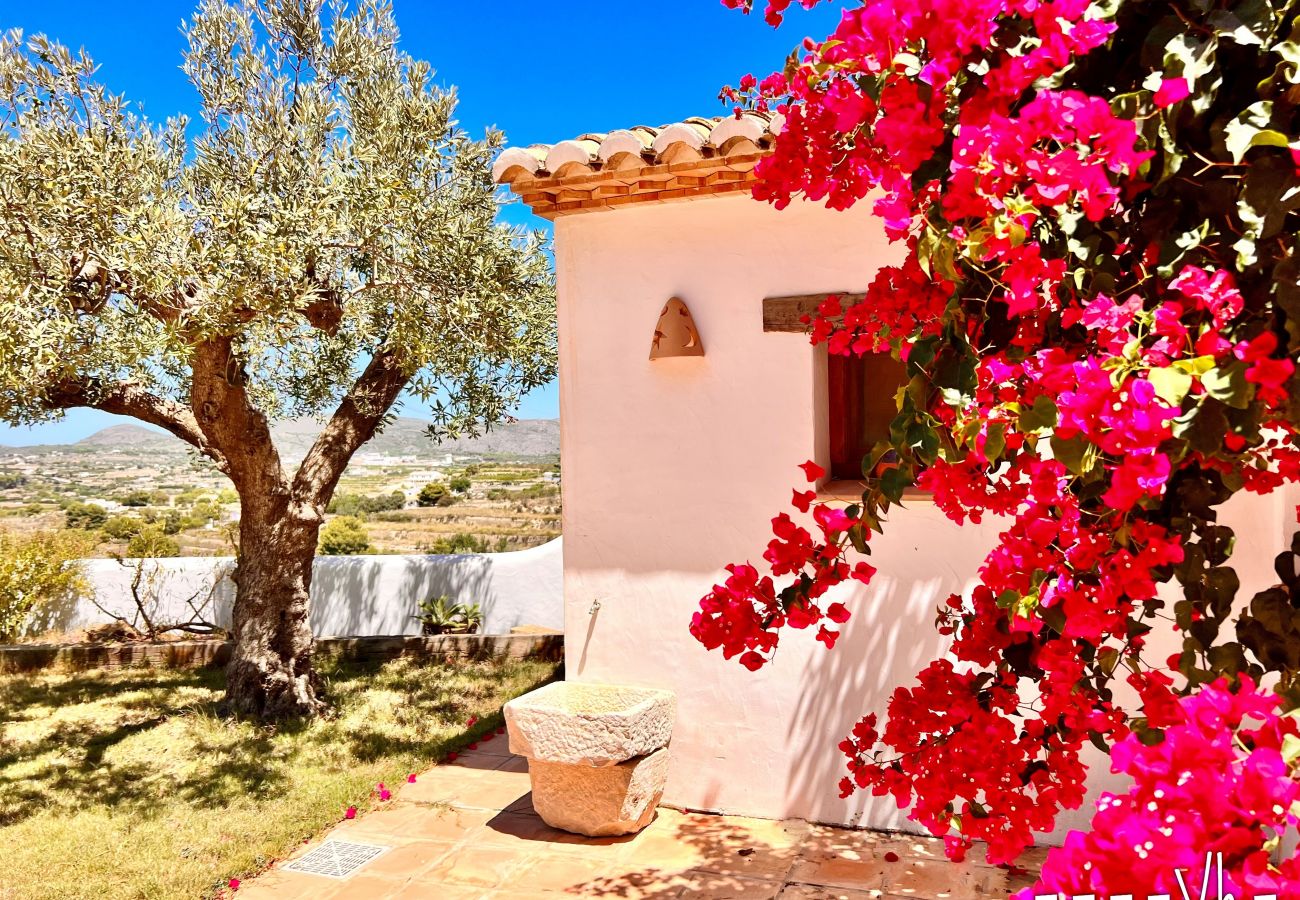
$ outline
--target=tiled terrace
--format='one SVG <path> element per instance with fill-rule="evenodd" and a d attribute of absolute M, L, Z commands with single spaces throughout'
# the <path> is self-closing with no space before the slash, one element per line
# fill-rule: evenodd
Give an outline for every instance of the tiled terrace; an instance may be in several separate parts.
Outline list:
<path fill-rule="evenodd" d="M 941 842 L 933 839 L 823 827 L 795 820 L 775 821 L 681 812 L 663 808 L 649 828 L 632 837 L 592 839 L 552 829 L 538 818 L 531 807 L 525 759 L 509 754 L 505 737 L 498 737 L 403 786 L 390 803 L 355 820 L 341 823 L 327 837 L 393 847 L 344 881 L 284 870 L 278 866 L 240 886 L 238 900 L 425 898 L 431 900 L 501 900 L 576 897 L 663 900 L 678 898 L 780 900 L 901 900 L 983 900 L 1004 897 L 1032 881 L 1026 873 L 990 867 L 975 859 L 957 865 L 943 858 Z"/>

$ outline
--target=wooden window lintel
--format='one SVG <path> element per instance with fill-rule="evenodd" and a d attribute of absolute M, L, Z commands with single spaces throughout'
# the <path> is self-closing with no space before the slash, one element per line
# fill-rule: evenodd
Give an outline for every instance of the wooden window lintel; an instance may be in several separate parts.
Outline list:
<path fill-rule="evenodd" d="M 782 332 L 807 333 L 810 326 L 803 321 L 804 316 L 812 317 L 816 314 L 818 306 L 830 295 L 838 296 L 845 305 L 856 303 L 865 298 L 865 293 L 828 291 L 819 293 L 802 295 L 771 297 L 763 299 L 763 331 L 768 332 Z"/>

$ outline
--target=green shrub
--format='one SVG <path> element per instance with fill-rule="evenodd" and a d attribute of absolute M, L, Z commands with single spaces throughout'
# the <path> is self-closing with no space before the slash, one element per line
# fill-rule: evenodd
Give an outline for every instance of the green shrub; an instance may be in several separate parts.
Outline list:
<path fill-rule="evenodd" d="M 446 485 L 439 481 L 427 483 L 422 487 L 417 496 L 417 505 L 421 507 L 433 507 L 439 505 L 439 501 L 449 493 Z"/>
<path fill-rule="evenodd" d="M 459 493 L 463 493 L 469 490 L 472 484 L 470 478 L 463 476 L 458 476 L 450 479 L 449 484 L 451 490 Z"/>
<path fill-rule="evenodd" d="M 406 497 L 402 491 L 398 490 L 386 495 L 366 496 L 343 492 L 339 492 L 331 499 L 327 511 L 333 514 L 352 516 L 400 510 L 405 507 Z"/>
<path fill-rule="evenodd" d="M 132 515 L 116 515 L 107 519 L 101 528 L 102 533 L 108 538 L 116 540 L 128 539 L 137 535 L 146 524 L 144 520 L 138 516 Z"/>
<path fill-rule="evenodd" d="M 108 518 L 107 512 L 103 506 L 96 504 L 81 502 L 71 502 L 65 509 L 66 527 L 87 530 L 96 529 L 102 527 Z"/>
<path fill-rule="evenodd" d="M 39 532 L 27 535 L 18 535 L 0 532 L 0 640 L 12 640 L 23 633 L 31 615 L 39 606 L 54 602 L 74 600 L 88 589 L 79 560 L 90 548 L 90 542 L 84 534 L 65 532 Z"/>
<path fill-rule="evenodd" d="M 425 551 L 432 554 L 482 553 L 489 552 L 489 545 L 487 540 L 468 533 L 458 533 L 452 536 L 437 539 Z"/>
<path fill-rule="evenodd" d="M 318 546 L 318 553 L 324 555 L 358 555 L 373 552 L 364 524 L 354 516 L 341 516 L 328 521 L 320 531 Z"/>
<path fill-rule="evenodd" d="M 161 518 L 160 523 L 164 533 L 168 535 L 174 535 L 180 532 L 184 528 L 185 524 L 184 519 L 178 510 L 170 509 Z"/>
<path fill-rule="evenodd" d="M 148 558 L 175 557 L 180 555 L 180 547 L 176 540 L 165 533 L 163 527 L 158 525 L 145 525 L 128 541 L 127 556 L 134 558 Z"/>

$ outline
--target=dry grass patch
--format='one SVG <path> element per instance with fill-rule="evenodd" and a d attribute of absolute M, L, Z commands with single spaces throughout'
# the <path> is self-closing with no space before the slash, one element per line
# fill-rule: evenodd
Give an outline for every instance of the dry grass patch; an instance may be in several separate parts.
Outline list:
<path fill-rule="evenodd" d="M 349 804 L 364 810 L 378 781 L 395 785 L 499 724 L 500 705 L 555 676 L 555 664 L 535 660 L 446 664 L 399 660 L 369 668 L 321 661 L 334 712 L 323 720 L 277 727 L 223 719 L 216 714 L 223 674 L 211 671 L 129 671 L 0 677 L 0 897 L 6 900 L 100 898 L 190 898 L 211 895 L 230 878 L 248 876 L 339 819 Z M 481 720 L 471 729 L 465 726 L 471 715 Z"/>

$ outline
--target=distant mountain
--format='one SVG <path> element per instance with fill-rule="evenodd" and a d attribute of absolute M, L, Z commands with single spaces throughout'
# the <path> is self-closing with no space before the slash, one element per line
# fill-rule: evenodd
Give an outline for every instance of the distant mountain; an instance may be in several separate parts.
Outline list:
<path fill-rule="evenodd" d="M 559 424 L 557 419 L 528 419 L 499 425 L 479 438 L 472 439 L 464 438 L 436 443 L 427 435 L 428 421 L 400 416 L 361 448 L 362 453 L 425 457 L 445 455 L 531 457 L 559 456 Z M 286 457 L 299 460 L 307 451 L 322 426 L 314 420 L 300 419 L 277 423 L 273 428 L 277 445 Z"/>
<path fill-rule="evenodd" d="M 151 448 L 180 442 L 174 436 L 162 431 L 131 424 L 122 424 L 108 427 L 76 442 L 75 446 L 88 447 L 98 447 L 106 449 L 131 448 Z"/>
<path fill-rule="evenodd" d="M 559 425 L 556 419 L 530 419 L 499 425 L 477 439 L 465 438 L 436 443 L 427 435 L 428 421 L 400 416 L 382 432 L 361 448 L 361 453 L 432 458 L 453 454 L 457 456 L 495 456 L 529 458 L 559 456 Z M 105 452 L 186 452 L 187 446 L 178 439 L 162 431 L 131 424 L 110 426 L 70 445 L 55 444 L 1 449 L 27 453 L 69 448 Z M 272 427 L 277 445 L 286 460 L 298 460 L 306 453 L 323 424 L 311 419 L 281 421 Z"/>

